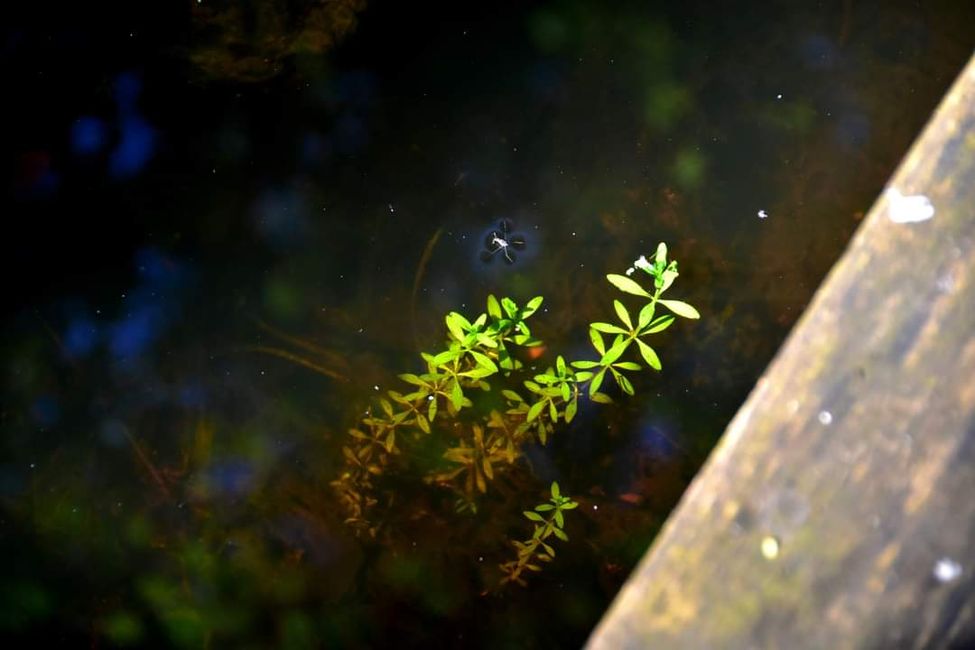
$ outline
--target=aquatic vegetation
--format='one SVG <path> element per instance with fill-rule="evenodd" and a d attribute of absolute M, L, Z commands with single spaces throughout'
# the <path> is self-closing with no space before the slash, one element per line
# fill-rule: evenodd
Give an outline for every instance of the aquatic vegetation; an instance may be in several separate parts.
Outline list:
<path fill-rule="evenodd" d="M 644 369 L 638 361 L 622 359 L 627 350 L 636 349 L 638 359 L 656 371 L 662 367 L 658 354 L 645 339 L 669 328 L 677 316 L 698 319 L 700 314 L 686 302 L 661 298 L 678 276 L 677 261 L 667 259 L 667 246 L 661 242 L 652 261 L 641 256 L 626 275 L 607 274 L 609 283 L 625 294 L 647 299 L 637 311 L 630 311 L 619 299 L 612 302 L 619 323 L 591 322 L 588 335 L 598 358 L 567 361 L 561 354 L 543 373 L 528 374 L 521 349 L 542 346 L 542 341 L 532 335 L 528 322 L 544 301 L 540 295 L 520 306 L 508 297 L 487 296 L 486 312 L 471 320 L 454 311 L 445 316 L 448 333 L 446 348 L 436 353 L 421 353 L 427 371 L 399 375 L 411 390 L 405 393 L 391 390 L 367 411 L 359 426 L 351 429 L 344 449 L 345 467 L 333 484 L 346 511 L 346 522 L 361 534 L 375 537 L 383 522 L 382 510 L 395 500 L 394 487 L 382 484 L 385 477 L 421 474 L 427 483 L 453 491 L 457 511 L 477 512 L 479 499 L 499 476 L 528 464 L 522 451 L 528 444 L 546 444 L 559 423 L 569 424 L 578 412 L 580 397 L 606 405 L 614 400 L 604 388 L 609 375 L 623 394 L 634 395 L 634 386 L 627 374 Z M 565 539 L 563 511 L 576 507 L 552 485 L 552 503 L 538 507 L 525 516 L 541 524 L 529 542 L 514 542 L 520 558 L 501 566 L 505 581 L 522 582 L 520 572 L 535 565 L 540 553 L 551 560 L 550 546 L 541 542 L 551 535 Z M 638 271 L 649 275 L 653 283 L 647 288 L 631 277 Z M 420 457 L 429 457 L 431 448 L 439 453 L 439 463 L 420 462 Z M 486 379 L 496 377 L 501 385 L 496 391 Z M 664 307 L 669 313 L 657 314 L 658 307 Z M 537 513 L 552 512 L 548 519 Z"/>
<path fill-rule="evenodd" d="M 564 511 L 577 508 L 578 504 L 568 497 L 561 495 L 558 483 L 553 481 L 550 488 L 551 496 L 550 502 L 537 505 L 533 510 L 523 512 L 524 516 L 531 521 L 535 522 L 532 537 L 524 541 L 512 541 L 518 555 L 517 559 L 501 564 L 500 568 L 503 574 L 501 585 L 514 581 L 523 586 L 527 584 L 521 576 L 525 570 L 541 571 L 541 563 L 550 562 L 555 558 L 555 549 L 544 540 L 554 536 L 563 541 L 568 541 L 568 536 L 564 531 Z"/>

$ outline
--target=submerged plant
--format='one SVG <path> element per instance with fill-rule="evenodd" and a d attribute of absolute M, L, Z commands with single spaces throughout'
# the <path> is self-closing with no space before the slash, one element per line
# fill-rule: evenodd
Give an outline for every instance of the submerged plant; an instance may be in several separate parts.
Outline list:
<path fill-rule="evenodd" d="M 634 387 L 627 374 L 644 369 L 639 362 L 659 372 L 662 363 L 647 338 L 668 328 L 677 316 L 696 319 L 700 314 L 686 302 L 661 298 L 678 276 L 677 261 L 667 259 L 667 246 L 661 242 L 652 261 L 642 255 L 624 275 L 608 274 L 606 279 L 620 291 L 646 300 L 637 310 L 631 311 L 619 300 L 612 301 L 619 323 L 591 322 L 589 334 L 597 359 L 566 360 L 561 354 L 544 372 L 528 375 L 516 353 L 518 348 L 539 346 L 526 321 L 538 311 L 543 299 L 539 295 L 520 307 L 511 298 L 488 295 L 486 312 L 471 320 L 454 311 L 444 318 L 448 333 L 446 348 L 435 354 L 421 353 L 427 371 L 399 375 L 411 392 L 388 391 L 349 434 L 348 443 L 344 446 L 345 468 L 334 484 L 347 514 L 346 522 L 359 532 L 375 536 L 383 520 L 379 510 L 396 496 L 394 490 L 381 487 L 381 478 L 417 469 L 419 449 L 437 449 L 448 467 L 422 471 L 427 483 L 441 486 L 454 492 L 458 511 L 477 511 L 478 499 L 498 476 L 525 464 L 523 449 L 529 443 L 546 444 L 558 424 L 572 422 L 582 396 L 599 403 L 612 403 L 612 398 L 603 390 L 607 376 L 627 395 L 634 395 Z M 518 560 L 501 565 L 504 582 L 522 582 L 521 571 L 537 566 L 533 559 L 555 556 L 545 539 L 552 535 L 563 539 L 563 511 L 576 507 L 552 484 L 552 501 L 525 513 L 539 525 L 530 541 L 514 542 L 519 552 Z M 631 277 L 638 271 L 648 274 L 653 282 L 646 288 Z M 498 378 L 503 387 L 495 392 L 487 378 Z M 636 361 L 622 358 L 631 349 L 637 350 Z M 661 305 L 670 313 L 656 314 Z"/>
<path fill-rule="evenodd" d="M 551 497 L 549 502 L 538 505 L 532 510 L 522 512 L 525 517 L 535 523 L 531 538 L 523 541 L 511 541 L 517 551 L 517 559 L 499 565 L 503 575 L 501 583 L 515 582 L 523 586 L 527 584 L 521 576 L 525 570 L 541 571 L 541 563 L 551 562 L 555 557 L 555 550 L 546 540 L 553 536 L 563 541 L 568 541 L 568 536 L 564 531 L 564 511 L 577 508 L 579 504 L 565 496 L 561 495 L 558 483 L 553 481 L 550 488 Z"/>

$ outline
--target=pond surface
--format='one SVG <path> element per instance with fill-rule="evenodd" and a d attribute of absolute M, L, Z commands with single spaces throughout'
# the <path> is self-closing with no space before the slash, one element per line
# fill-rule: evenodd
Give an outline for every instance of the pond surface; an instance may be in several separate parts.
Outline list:
<path fill-rule="evenodd" d="M 261 2 L 126 4 L 112 14 L 19 14 L 0 29 L 9 110 L 4 130 L 4 301 L 0 475 L 0 637 L 70 647 L 412 647 L 559 648 L 580 647 L 709 452 L 975 45 L 975 9 L 962 3 L 770 2 L 716 10 L 711 2 L 659 3 L 568 1 L 436 10 L 398 2 Z M 366 530 L 344 523 L 351 514 L 335 484 L 349 469 L 350 430 L 381 410 L 380 396 L 413 390 L 396 376 L 427 371 L 418 353 L 443 351 L 448 311 L 478 317 L 490 293 L 523 304 L 537 294 L 546 299 L 529 323 L 544 345 L 520 351 L 529 378 L 565 358 L 596 359 L 587 324 L 615 320 L 613 299 L 624 299 L 635 319 L 640 304 L 605 282 L 664 241 L 681 272 L 667 296 L 695 305 L 701 320 L 680 320 L 652 340 L 663 368 L 630 373 L 633 397 L 606 383 L 613 405 L 580 400 L 575 419 L 555 425 L 547 444 L 526 443 L 511 462 L 467 495 L 425 479 L 452 468 L 443 448 L 501 405 L 477 405 L 453 417 L 443 396 L 433 433 L 401 432 L 400 454 L 378 469 Z M 499 564 L 515 558 L 514 540 L 532 539 L 532 524 L 521 512 L 546 501 L 553 481 L 580 506 L 564 514 L 568 542 L 551 538 L 557 557 L 522 585 L 499 586 Z M 490 377 L 495 394 L 508 379 Z"/>

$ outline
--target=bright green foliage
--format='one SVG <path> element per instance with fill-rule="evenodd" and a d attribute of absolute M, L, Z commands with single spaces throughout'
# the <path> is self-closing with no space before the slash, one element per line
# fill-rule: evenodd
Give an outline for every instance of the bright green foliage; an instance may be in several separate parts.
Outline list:
<path fill-rule="evenodd" d="M 612 302 L 619 323 L 597 322 L 590 325 L 590 336 L 597 360 L 567 360 L 557 355 L 554 366 L 529 377 L 515 353 L 518 347 L 541 346 L 526 322 L 541 306 L 543 297 L 535 297 L 520 307 L 509 297 L 487 296 L 487 311 L 471 320 L 454 311 L 445 316 L 448 337 L 445 349 L 435 354 L 421 353 L 427 369 L 421 374 L 399 375 L 412 392 L 390 391 L 371 408 L 359 427 L 351 429 L 347 445 L 343 449 L 345 469 L 334 483 L 347 513 L 347 524 L 374 537 L 380 524 L 374 511 L 380 502 L 389 503 L 394 494 L 383 495 L 377 480 L 393 471 L 405 474 L 415 465 L 411 449 L 423 437 L 441 446 L 448 468 L 425 471 L 425 481 L 451 489 L 458 497 L 457 509 L 477 512 L 477 501 L 498 475 L 524 465 L 522 448 L 531 442 L 546 444 L 558 424 L 571 422 L 577 413 L 579 399 L 585 397 L 600 403 L 612 403 L 611 397 L 602 390 L 609 375 L 624 394 L 634 395 L 634 387 L 627 374 L 643 369 L 638 360 L 656 370 L 662 369 L 658 355 L 645 339 L 668 328 L 677 317 L 699 318 L 698 312 L 685 302 L 660 298 L 678 276 L 676 261 L 667 261 L 667 247 L 661 242 L 651 263 L 642 255 L 624 275 L 607 275 L 607 280 L 622 292 L 646 299 L 638 308 L 628 309 L 619 299 Z M 570 508 L 554 506 L 553 522 L 542 527 L 546 536 L 562 537 L 562 510 Z M 493 390 L 488 378 L 503 385 L 497 392 L 505 403 L 503 408 L 473 410 L 474 403 L 497 404 L 498 399 L 485 395 Z M 629 276 L 640 270 L 653 280 L 647 288 Z M 534 563 L 518 561 L 513 579 Z M 637 351 L 636 361 L 622 358 L 629 349 Z M 658 304 L 672 313 L 656 316 Z M 530 551 L 537 557 L 538 541 Z M 559 487 L 553 485 L 553 500 Z"/>
<path fill-rule="evenodd" d="M 578 504 L 560 493 L 558 482 L 553 482 L 550 487 L 551 497 L 549 502 L 538 505 L 532 510 L 524 511 L 523 515 L 534 524 L 531 538 L 521 541 L 511 541 L 517 551 L 517 558 L 499 565 L 503 575 L 501 583 L 515 582 L 524 586 L 525 582 L 521 575 L 524 571 L 540 571 L 543 563 L 551 562 L 555 556 L 555 550 L 546 540 L 553 536 L 563 541 L 568 541 L 568 536 L 564 531 L 564 511 L 577 508 Z"/>

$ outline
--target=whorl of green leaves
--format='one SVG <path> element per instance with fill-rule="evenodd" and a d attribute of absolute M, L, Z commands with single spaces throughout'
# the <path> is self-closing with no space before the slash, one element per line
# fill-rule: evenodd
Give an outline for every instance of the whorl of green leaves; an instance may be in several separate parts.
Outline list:
<path fill-rule="evenodd" d="M 601 404 L 613 401 L 603 389 L 608 374 L 624 394 L 634 395 L 634 387 L 626 373 L 641 371 L 640 361 L 653 370 L 661 370 L 661 361 L 646 339 L 670 327 L 676 316 L 697 319 L 700 314 L 686 302 L 661 298 L 678 276 L 676 260 L 667 261 L 667 245 L 660 243 L 652 262 L 641 256 L 626 275 L 606 275 L 608 282 L 624 293 L 645 299 L 643 304 L 629 310 L 619 299 L 612 302 L 619 323 L 591 322 L 589 336 L 598 359 L 568 361 L 558 354 L 553 367 L 526 377 L 527 371 L 513 353 L 516 347 L 541 346 L 526 322 L 540 307 L 543 297 L 535 297 L 520 308 L 511 298 L 488 295 L 486 312 L 471 320 L 454 311 L 444 317 L 448 335 L 446 347 L 436 354 L 422 353 L 426 372 L 400 375 L 410 392 L 389 391 L 370 409 L 359 427 L 351 429 L 344 449 L 345 469 L 334 483 L 347 514 L 346 522 L 361 532 L 376 534 L 377 523 L 371 513 L 383 497 L 377 492 L 376 478 L 394 470 L 406 472 L 411 468 L 410 442 L 432 434 L 447 442 L 443 458 L 451 466 L 426 473 L 425 481 L 454 490 L 458 497 L 458 509 L 476 512 L 477 496 L 487 492 L 490 482 L 523 461 L 522 448 L 531 441 L 545 444 L 559 422 L 570 423 L 576 416 L 581 395 Z M 473 406 L 476 397 L 493 390 L 487 379 L 498 379 L 505 408 L 489 410 L 486 415 L 460 420 L 460 412 Z M 653 280 L 647 287 L 631 277 L 638 269 Z M 559 519 L 548 534 L 561 537 L 561 509 L 555 509 Z M 517 570 L 509 581 L 522 581 L 517 577 L 530 563 L 516 564 Z M 624 353 L 636 349 L 636 360 L 625 360 Z M 659 306 L 671 313 L 657 314 Z"/>

